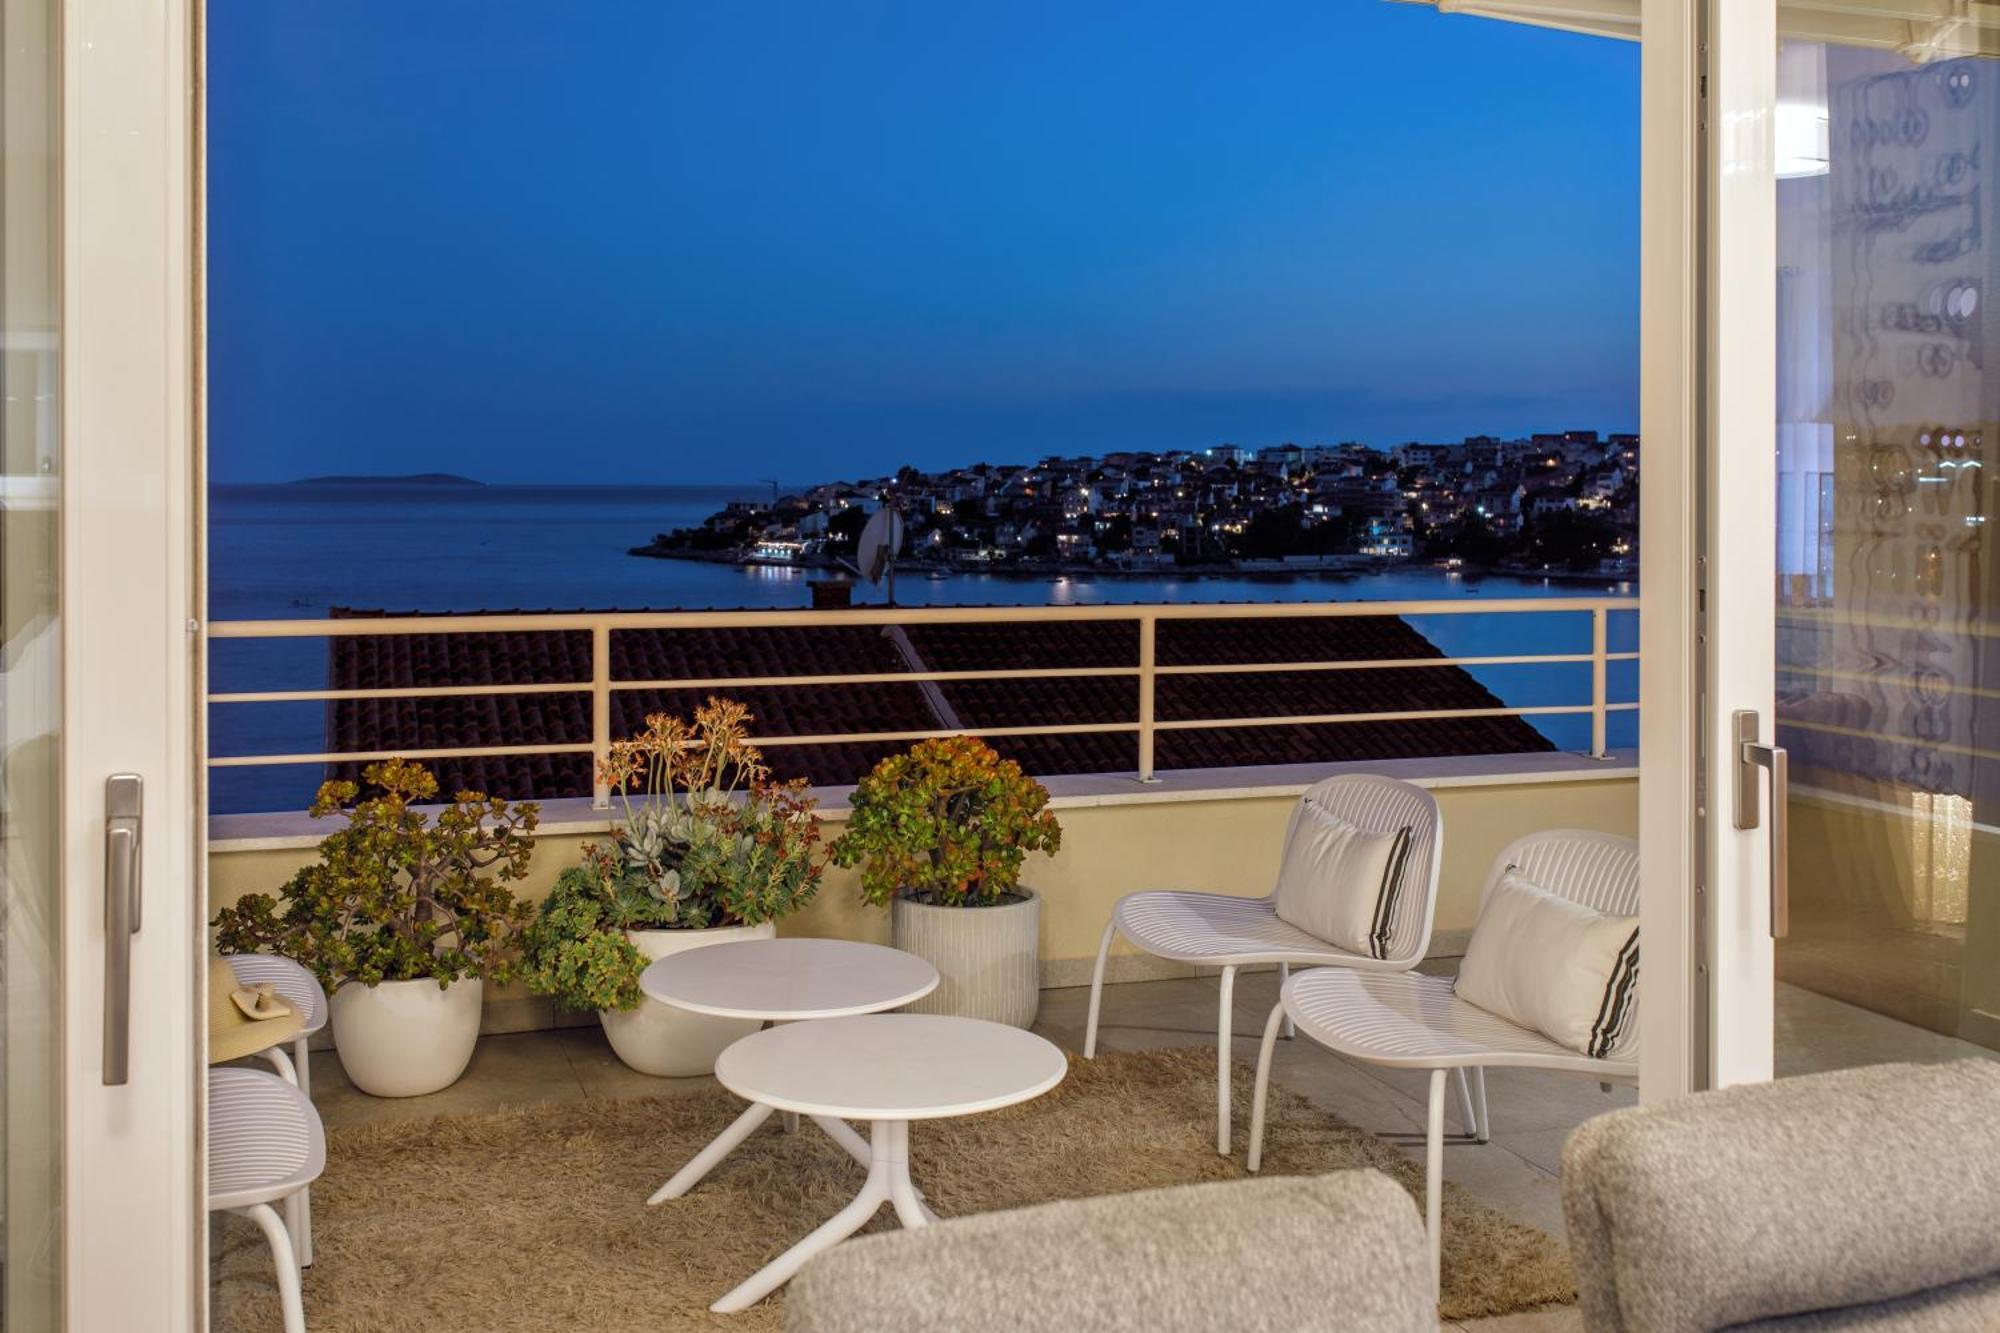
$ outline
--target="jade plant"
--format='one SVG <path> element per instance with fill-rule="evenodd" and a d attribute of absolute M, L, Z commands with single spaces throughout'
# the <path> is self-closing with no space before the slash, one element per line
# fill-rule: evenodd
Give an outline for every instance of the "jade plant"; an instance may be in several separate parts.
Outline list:
<path fill-rule="evenodd" d="M 313 970 L 330 992 L 350 982 L 371 986 L 387 981 L 434 980 L 442 987 L 469 978 L 509 979 L 517 962 L 519 936 L 531 912 L 506 886 L 527 874 L 539 807 L 465 791 L 430 815 L 417 808 L 438 796 L 437 780 L 422 764 L 398 759 L 367 766 L 361 784 L 341 779 L 322 784 L 308 812 L 316 818 L 343 816 L 347 825 L 320 840 L 317 862 L 300 870 L 273 895 L 254 893 L 218 913 L 213 922 L 222 952 L 272 952 L 292 958 Z"/>
<path fill-rule="evenodd" d="M 1045 788 L 983 742 L 967 735 L 921 741 L 906 752 L 884 759 L 860 781 L 851 798 L 847 830 L 833 845 L 833 861 L 844 867 L 860 866 L 863 900 L 879 907 L 900 893 L 935 906 L 982 906 L 996 904 L 1017 891 L 1027 854 L 1056 852 L 1062 836 Z"/>
<path fill-rule="evenodd" d="M 525 978 L 530 988 L 573 1010 L 630 1010 L 640 1002 L 638 979 L 645 961 L 626 933 L 635 930 L 688 929 L 761 924 L 799 909 L 815 895 L 828 858 L 804 780 L 776 781 L 748 736 L 749 711 L 733 701 L 712 698 L 687 721 L 663 713 L 647 717 L 645 731 L 612 745 L 598 778 L 615 793 L 619 812 L 608 841 L 586 848 L 584 863 L 563 873 L 527 934 Z"/>

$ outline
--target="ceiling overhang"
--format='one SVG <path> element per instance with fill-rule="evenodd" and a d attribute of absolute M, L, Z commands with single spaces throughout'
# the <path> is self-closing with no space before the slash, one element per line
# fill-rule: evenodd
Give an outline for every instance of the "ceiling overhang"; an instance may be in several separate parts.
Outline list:
<path fill-rule="evenodd" d="M 1781 38 L 1897 51 L 1918 62 L 1970 55 L 2000 56 L 2000 0 L 1783 0 L 1779 5 L 1779 29 Z M 1443 12 L 1629 40 L 1639 39 L 1641 0 L 1395 0 L 1399 3 L 1425 4 Z"/>

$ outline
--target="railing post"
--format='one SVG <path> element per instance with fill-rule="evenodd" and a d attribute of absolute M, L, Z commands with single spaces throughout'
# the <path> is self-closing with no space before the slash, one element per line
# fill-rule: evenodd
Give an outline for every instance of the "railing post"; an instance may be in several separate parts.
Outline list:
<path fill-rule="evenodd" d="M 1591 757 L 1601 759 L 1606 756 L 1607 690 L 1607 634 L 1608 609 L 1601 603 L 1592 608 L 1592 722 Z"/>
<path fill-rule="evenodd" d="M 1143 783 L 1155 782 L 1155 678 L 1157 617 L 1147 612 L 1139 617 L 1140 637 L 1137 779 Z"/>
<path fill-rule="evenodd" d="M 610 789 L 602 778 L 602 768 L 608 758 L 611 738 L 610 733 L 610 630 L 608 624 L 598 623 L 592 627 L 592 769 L 594 809 L 610 809 Z"/>

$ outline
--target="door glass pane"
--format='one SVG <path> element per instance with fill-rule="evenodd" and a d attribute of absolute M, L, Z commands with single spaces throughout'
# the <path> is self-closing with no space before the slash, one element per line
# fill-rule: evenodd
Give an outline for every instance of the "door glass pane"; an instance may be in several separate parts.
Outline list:
<path fill-rule="evenodd" d="M 0 1331 L 18 1333 L 58 1327 L 60 1128 L 59 1102 L 57 729 L 60 721 L 58 539 L 59 231 L 55 51 L 58 6 L 50 0 L 0 0 L 0 132 L 5 134 L 0 163 L 0 233 L 5 259 L 0 266 L 0 390 L 5 394 L 0 416 L 0 1209 Z"/>
<path fill-rule="evenodd" d="M 2000 444 L 2000 341 L 1989 345 L 2000 259 L 2000 137 L 2000 64 L 1978 53 L 1979 25 L 1896 21 L 1866 45 L 1823 45 L 1788 33 L 1781 48 L 1776 128 L 1779 171 L 1777 668 L 1779 739 L 1792 753 L 1791 932 L 1777 947 L 1777 1067 L 1780 1074 L 1879 1061 L 1942 1059 L 2000 1049 L 2000 631 L 1994 546 L 1987 530 Z"/>

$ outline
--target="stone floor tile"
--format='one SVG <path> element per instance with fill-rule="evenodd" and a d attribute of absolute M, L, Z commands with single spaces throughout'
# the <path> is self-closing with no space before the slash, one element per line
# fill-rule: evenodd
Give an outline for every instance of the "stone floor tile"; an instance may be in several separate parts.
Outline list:
<path fill-rule="evenodd" d="M 315 1055 L 312 1064 L 313 1099 L 327 1127 L 338 1127 L 390 1119 L 474 1113 L 515 1106 L 579 1099 L 585 1095 L 556 1032 L 482 1036 L 465 1074 L 449 1088 L 427 1096 L 387 1099 L 373 1097 L 358 1090 L 347 1077 L 335 1051 Z"/>

